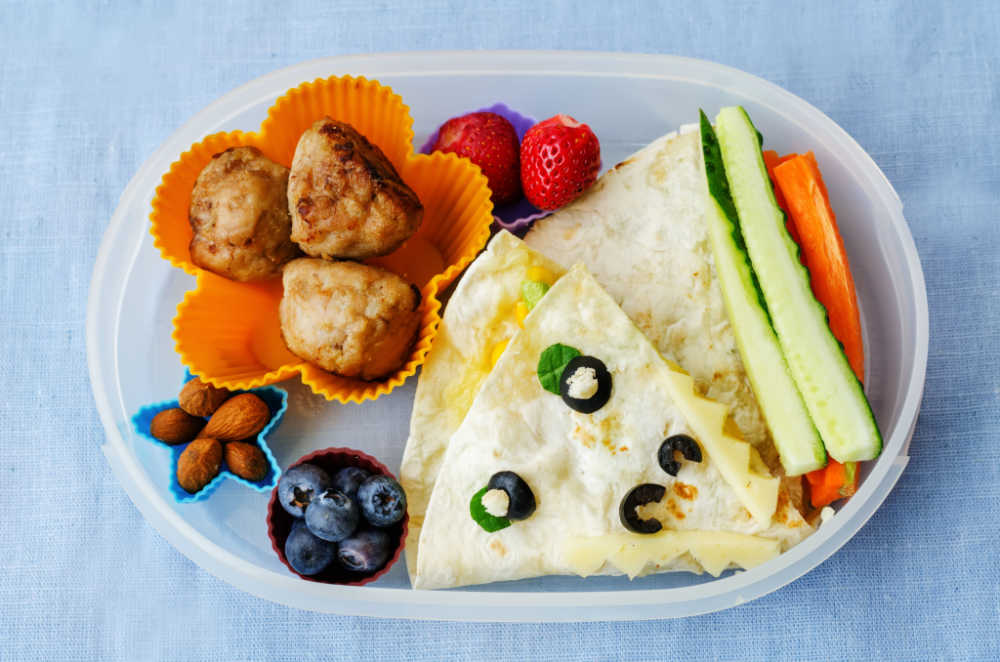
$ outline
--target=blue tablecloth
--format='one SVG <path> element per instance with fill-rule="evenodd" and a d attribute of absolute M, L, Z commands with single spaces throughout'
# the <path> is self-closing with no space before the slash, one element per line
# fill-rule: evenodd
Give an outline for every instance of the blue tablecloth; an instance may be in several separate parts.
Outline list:
<path fill-rule="evenodd" d="M 527 0 L 488 3 L 311 1 L 290 3 L 0 3 L 0 274 L 0 367 L 5 387 L 0 403 L 0 659 L 485 659 L 998 659 L 1000 621 L 1000 517 L 1000 367 L 997 360 L 1000 320 L 1000 199 L 999 5 L 985 0 L 937 6 L 911 2 L 811 3 L 703 2 L 659 5 L 604 2 L 537 3 Z M 135 170 L 176 127 L 215 98 L 249 79 L 304 59 L 348 53 L 449 48 L 566 48 L 674 53 L 719 61 L 765 77 L 818 106 L 854 136 L 882 168 L 901 196 L 925 271 L 931 312 L 931 345 L 925 397 L 906 472 L 882 508 L 851 542 L 816 570 L 778 592 L 737 609 L 678 621 L 541 625 L 477 625 L 377 620 L 303 613 L 248 596 L 202 571 L 166 543 L 141 517 L 112 475 L 98 447 L 104 436 L 90 392 L 84 350 L 85 303 L 94 256 L 118 197 Z"/>

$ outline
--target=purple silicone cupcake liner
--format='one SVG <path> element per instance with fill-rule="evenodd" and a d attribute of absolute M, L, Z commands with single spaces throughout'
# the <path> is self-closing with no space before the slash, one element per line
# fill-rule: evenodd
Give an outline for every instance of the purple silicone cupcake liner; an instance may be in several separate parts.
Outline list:
<path fill-rule="evenodd" d="M 533 222 L 552 213 L 548 211 L 539 210 L 522 197 L 518 202 L 500 207 L 494 209 L 494 226 L 511 232 L 518 236 L 522 236 L 530 227 Z M 490 112 L 500 115 L 512 123 L 520 142 L 523 138 L 528 129 L 536 123 L 534 119 L 522 115 L 505 104 L 498 102 L 491 106 L 468 112 Z M 429 154 L 437 140 L 439 135 L 439 130 L 435 130 L 419 150 L 422 154 Z"/>

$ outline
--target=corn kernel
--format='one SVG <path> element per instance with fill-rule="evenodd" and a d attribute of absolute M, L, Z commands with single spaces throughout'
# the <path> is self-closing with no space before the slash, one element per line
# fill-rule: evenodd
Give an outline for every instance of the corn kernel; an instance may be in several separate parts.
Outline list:
<path fill-rule="evenodd" d="M 509 339 L 504 339 L 496 344 L 493 348 L 491 355 L 491 367 L 495 366 L 503 352 L 509 343 Z"/>
<path fill-rule="evenodd" d="M 522 301 L 517 301 L 515 308 L 515 314 L 518 324 L 522 328 L 524 328 L 524 321 L 529 311 L 527 305 Z"/>

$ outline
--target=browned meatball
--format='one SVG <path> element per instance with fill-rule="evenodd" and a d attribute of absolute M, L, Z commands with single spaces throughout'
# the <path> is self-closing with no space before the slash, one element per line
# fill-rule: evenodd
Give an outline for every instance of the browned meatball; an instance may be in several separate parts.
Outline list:
<path fill-rule="evenodd" d="M 293 159 L 288 189 L 288 204 L 292 219 L 292 239 L 309 255 L 326 258 L 363 258 L 389 254 L 416 232 L 422 220 L 423 208 L 415 193 L 402 181 L 391 163 L 382 152 L 349 124 L 326 118 L 317 122 L 300 137 Z"/>
<path fill-rule="evenodd" d="M 279 276 L 283 264 L 301 254 L 290 238 L 291 222 L 287 206 L 288 169 L 270 160 L 254 147 L 235 147 L 216 155 L 198 176 L 192 194 L 188 217 L 194 233 L 189 247 L 192 260 L 198 266 L 233 280 L 242 281 L 261 280 Z"/>
<path fill-rule="evenodd" d="M 282 333 L 288 348 L 296 355 L 338 375 L 373 380 L 393 372 L 405 363 L 415 338 L 420 319 L 419 306 L 422 297 L 416 287 L 397 275 L 381 268 L 352 262 L 332 262 L 311 258 L 301 258 L 286 264 L 283 277 L 284 292 L 279 309 Z"/>

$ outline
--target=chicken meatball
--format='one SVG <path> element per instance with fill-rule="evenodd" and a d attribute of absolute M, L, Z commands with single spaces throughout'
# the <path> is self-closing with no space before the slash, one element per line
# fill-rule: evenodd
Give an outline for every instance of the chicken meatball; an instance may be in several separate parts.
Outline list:
<path fill-rule="evenodd" d="M 382 268 L 353 262 L 331 262 L 313 258 L 301 258 L 286 264 L 283 277 L 284 292 L 279 308 L 282 333 L 289 350 L 298 356 L 336 374 L 368 380 L 378 379 L 400 368 L 408 358 L 419 324 L 421 295 L 416 287 L 397 275 Z"/>
<path fill-rule="evenodd" d="M 189 248 L 192 261 L 198 266 L 230 279 L 240 281 L 263 280 L 278 276 L 286 262 L 301 254 L 291 238 L 291 221 L 287 205 L 288 169 L 270 160 L 254 147 L 235 147 L 216 155 L 198 176 L 192 194 L 189 210 L 189 220 L 194 233 Z"/>
<path fill-rule="evenodd" d="M 349 124 L 326 118 L 317 122 L 301 136 L 295 151 L 288 185 L 288 203 L 292 221 L 292 238 L 308 255 L 325 258 L 350 258 L 357 259 L 390 254 L 418 230 L 424 210 L 417 196 L 402 180 L 386 156 Z"/>

